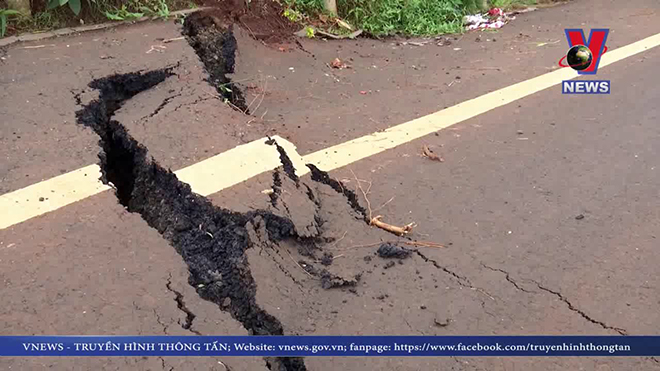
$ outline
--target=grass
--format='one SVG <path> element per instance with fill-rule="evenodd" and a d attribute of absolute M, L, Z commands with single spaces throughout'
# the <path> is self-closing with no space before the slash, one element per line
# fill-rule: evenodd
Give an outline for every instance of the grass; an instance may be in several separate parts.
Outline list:
<path fill-rule="evenodd" d="M 459 33 L 463 31 L 463 16 L 480 11 L 484 0 L 336 0 L 340 18 L 374 36 L 384 36 L 398 34 L 409 36 L 421 36 L 451 33 Z M 83 0 L 83 18 L 76 17 L 68 7 L 61 7 L 35 14 L 31 17 L 16 15 L 4 17 L 8 29 L 14 32 L 35 32 L 76 25 L 83 19 L 88 23 L 101 22 L 107 20 L 129 20 L 147 16 L 157 18 L 169 18 L 171 10 L 197 7 L 192 0 Z M 294 22 L 303 22 L 328 16 L 324 10 L 323 0 L 282 0 L 286 7 L 284 15 Z M 538 0 L 488 0 L 489 6 L 507 9 L 536 4 Z M 330 32 L 346 33 L 346 29 L 330 26 Z"/>
<path fill-rule="evenodd" d="M 337 0 L 338 16 L 355 26 L 374 36 L 384 36 L 398 34 L 409 36 L 422 36 L 452 33 L 458 33 L 463 31 L 463 17 L 467 14 L 472 14 L 482 10 L 483 0 Z M 314 18 L 324 13 L 323 0 L 286 0 L 285 3 L 287 7 L 303 15 L 303 18 Z M 507 9 L 534 4 L 537 0 L 490 0 L 488 6 Z"/>
<path fill-rule="evenodd" d="M 140 18 L 144 16 L 167 19 L 172 15 L 170 11 L 198 7 L 190 0 L 83 0 L 83 12 L 77 17 L 66 5 L 34 14 L 30 17 L 16 15 L 8 19 L 8 29 L 10 33 L 41 32 L 59 28 L 80 25 L 83 18 L 86 23 L 97 23 L 112 20 L 120 21 Z"/>
<path fill-rule="evenodd" d="M 505 9 L 509 9 L 537 5 L 538 1 L 534 0 L 493 0 L 489 3 L 491 3 L 493 8 L 494 7 Z"/>
<path fill-rule="evenodd" d="M 135 0 L 121 1 L 121 5 L 116 5 L 108 0 L 90 0 L 94 6 L 96 12 L 104 15 L 107 19 L 120 21 L 140 18 L 144 16 L 155 18 L 169 18 L 171 8 L 181 9 L 189 6 L 190 2 L 185 2 L 173 0 Z"/>
<path fill-rule="evenodd" d="M 72 15 L 69 15 L 70 11 L 67 6 L 66 8 L 59 8 L 33 14 L 32 17 L 28 17 L 21 15 L 13 19 L 10 24 L 13 29 L 14 33 L 25 32 L 41 32 L 64 27 L 71 24 Z"/>
<path fill-rule="evenodd" d="M 323 0 L 285 0 L 284 2 L 285 6 L 289 9 L 293 9 L 297 12 L 301 14 L 311 15 L 309 16 L 321 14 L 325 11 L 324 10 Z"/>

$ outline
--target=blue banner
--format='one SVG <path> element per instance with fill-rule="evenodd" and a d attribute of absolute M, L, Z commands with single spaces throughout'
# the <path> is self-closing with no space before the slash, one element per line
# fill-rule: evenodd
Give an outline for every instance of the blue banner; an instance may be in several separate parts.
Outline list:
<path fill-rule="evenodd" d="M 660 356 L 660 336 L 421 336 L 0 336 L 0 356 L 196 356 L 259 356 L 282 357 L 339 356 L 513 356 Z"/>

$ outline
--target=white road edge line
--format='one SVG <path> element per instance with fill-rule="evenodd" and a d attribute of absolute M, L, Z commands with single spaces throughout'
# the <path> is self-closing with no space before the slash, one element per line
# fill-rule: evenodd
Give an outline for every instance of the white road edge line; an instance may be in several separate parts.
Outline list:
<path fill-rule="evenodd" d="M 287 152 L 293 163 L 297 173 L 300 177 L 309 172 L 305 164 L 311 163 L 326 171 L 331 171 L 422 137 L 510 103 L 578 76 L 574 70 L 563 68 L 492 92 L 439 111 L 381 131 L 345 142 L 301 157 L 292 143 L 278 136 L 273 137 Z M 110 189 L 98 180 L 101 174 L 98 165 L 90 165 L 0 196 L 0 230 L 52 211 Z M 194 192 L 206 196 L 220 191 L 280 166 L 279 156 L 276 147 L 265 143 L 267 137 L 239 146 L 175 172 L 180 180 L 189 184 Z M 608 52 L 602 56 L 599 69 L 660 45 L 660 33 Z"/>

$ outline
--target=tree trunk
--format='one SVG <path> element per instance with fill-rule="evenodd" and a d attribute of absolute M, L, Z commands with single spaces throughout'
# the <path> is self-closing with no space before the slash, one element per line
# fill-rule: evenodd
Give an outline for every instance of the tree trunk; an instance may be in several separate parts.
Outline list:
<path fill-rule="evenodd" d="M 326 10 L 327 11 L 334 16 L 337 16 L 337 9 L 336 0 L 324 0 L 325 11 Z"/>

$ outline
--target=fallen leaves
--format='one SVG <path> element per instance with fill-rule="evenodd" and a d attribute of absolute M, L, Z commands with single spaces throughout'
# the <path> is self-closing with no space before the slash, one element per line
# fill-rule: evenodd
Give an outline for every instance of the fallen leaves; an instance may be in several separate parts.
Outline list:
<path fill-rule="evenodd" d="M 344 28 L 350 31 L 353 31 L 354 29 L 351 25 L 346 22 L 342 20 L 337 18 L 336 21 L 336 22 L 339 26 Z"/>
<path fill-rule="evenodd" d="M 336 58 L 331 62 L 330 66 L 333 68 L 338 69 L 344 69 L 351 68 L 350 65 L 348 65 L 338 58 Z"/>

